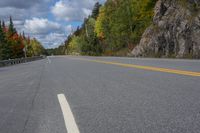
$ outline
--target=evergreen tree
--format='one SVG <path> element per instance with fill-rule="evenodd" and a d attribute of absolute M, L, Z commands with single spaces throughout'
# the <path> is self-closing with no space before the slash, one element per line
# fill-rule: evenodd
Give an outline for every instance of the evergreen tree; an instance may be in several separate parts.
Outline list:
<path fill-rule="evenodd" d="M 97 19 L 97 18 L 99 14 L 99 10 L 101 6 L 102 5 L 98 2 L 97 2 L 94 7 L 93 11 L 92 12 L 92 18 Z"/>
<path fill-rule="evenodd" d="M 5 23 L 3 20 L 2 25 L 2 29 L 4 30 L 6 28 Z"/>
<path fill-rule="evenodd" d="M 3 28 L 3 26 L 0 20 L 0 60 L 4 59 L 3 58 L 3 55 L 4 47 L 6 44 L 5 34 Z"/>
<path fill-rule="evenodd" d="M 3 43 L 5 38 L 2 25 L 1 20 L 0 22 L 0 45 Z"/>
<path fill-rule="evenodd" d="M 13 20 L 12 22 L 12 17 L 10 17 L 10 22 L 8 32 L 9 30 L 9 35 L 11 36 L 15 34 L 16 34 L 16 29 L 14 27 Z"/>
<path fill-rule="evenodd" d="M 0 22 L 0 45 L 5 42 L 5 34 L 3 30 L 2 23 L 1 25 L 1 20 Z"/>
<path fill-rule="evenodd" d="M 6 60 L 11 59 L 20 58 L 24 57 L 24 52 L 23 50 L 26 45 L 27 51 L 27 56 L 30 57 L 34 56 L 38 56 L 45 53 L 45 51 L 42 45 L 35 39 L 30 39 L 30 37 L 26 37 L 24 31 L 23 34 L 18 34 L 15 28 L 11 17 L 10 18 L 10 23 L 8 27 L 6 27 L 5 23 L 0 21 L 0 60 Z"/>
<path fill-rule="evenodd" d="M 5 22 L 3 20 L 1 25 L 0 23 L 1 27 L 0 25 L 1 29 L 0 27 L 0 53 L 1 55 L 0 60 L 4 60 L 9 59 L 10 55 L 10 50 L 7 43 L 6 30 Z"/>
<path fill-rule="evenodd" d="M 23 34 L 22 35 L 23 39 L 26 39 L 24 31 L 23 30 Z"/>

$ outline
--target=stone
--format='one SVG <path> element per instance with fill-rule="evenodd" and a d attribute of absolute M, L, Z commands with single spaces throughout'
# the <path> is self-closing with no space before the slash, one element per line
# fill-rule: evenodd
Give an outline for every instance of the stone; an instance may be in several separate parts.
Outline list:
<path fill-rule="evenodd" d="M 162 57 L 193 58 L 200 58 L 200 0 L 158 0 L 155 6 L 154 12 L 154 16 L 153 21 L 151 26 L 149 26 L 143 34 L 140 43 L 132 50 L 132 55 L 138 57 L 147 57 L 151 56 Z"/>

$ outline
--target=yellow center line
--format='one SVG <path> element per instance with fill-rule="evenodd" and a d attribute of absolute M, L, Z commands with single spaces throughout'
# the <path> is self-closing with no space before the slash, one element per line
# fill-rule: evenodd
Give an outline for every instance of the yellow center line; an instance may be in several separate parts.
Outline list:
<path fill-rule="evenodd" d="M 87 61 L 92 62 L 107 64 L 109 64 L 123 67 L 132 68 L 147 70 L 154 71 L 169 73 L 183 75 L 187 76 L 191 76 L 200 77 L 200 72 L 187 71 L 183 70 L 172 69 L 164 68 L 156 67 L 148 66 L 144 66 L 131 64 L 127 64 L 115 62 L 104 61 L 100 60 L 96 60 L 88 59 L 78 58 L 78 59 Z"/>

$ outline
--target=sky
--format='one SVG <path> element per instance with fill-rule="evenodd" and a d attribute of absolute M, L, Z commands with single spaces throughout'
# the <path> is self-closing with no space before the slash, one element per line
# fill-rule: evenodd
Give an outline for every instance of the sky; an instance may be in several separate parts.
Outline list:
<path fill-rule="evenodd" d="M 45 48 L 53 48 L 57 47 L 65 41 L 68 35 L 72 32 L 79 26 L 83 23 L 84 18 L 90 15 L 94 5 L 97 1 L 103 4 L 106 0 L 0 0 L 0 20 L 4 20 L 8 25 L 9 21 L 9 17 L 12 16 L 14 25 L 18 32 L 22 32 L 24 31 L 26 35 L 39 40 Z"/>

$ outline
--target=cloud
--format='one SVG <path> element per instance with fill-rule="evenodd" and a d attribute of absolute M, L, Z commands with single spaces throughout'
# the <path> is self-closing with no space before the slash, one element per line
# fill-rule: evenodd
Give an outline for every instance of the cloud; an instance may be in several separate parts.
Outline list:
<path fill-rule="evenodd" d="M 61 25 L 58 23 L 47 20 L 49 19 L 39 18 L 34 18 L 30 20 L 26 20 L 24 26 L 25 30 L 30 33 L 35 34 L 46 34 L 52 31 L 60 31 L 61 29 Z"/>
<path fill-rule="evenodd" d="M 31 8 L 29 7 L 33 6 L 41 1 L 42 0 L 1 0 L 0 3 L 0 7 L 12 7 L 22 9 Z"/>
<path fill-rule="evenodd" d="M 24 23 L 24 21 L 16 20 L 13 21 L 13 22 L 15 26 L 19 25 L 23 25 Z"/>
<path fill-rule="evenodd" d="M 0 19 L 6 19 L 10 16 L 12 16 L 14 20 L 15 19 L 23 19 L 23 20 L 28 18 L 32 18 L 34 16 L 40 17 L 44 17 L 48 15 L 49 11 L 50 8 L 49 3 L 51 0 L 0 0 Z"/>
<path fill-rule="evenodd" d="M 57 3 L 53 6 L 51 10 L 55 17 L 60 20 L 73 21 L 81 21 L 85 18 L 90 14 L 95 3 L 95 1 L 93 0 L 72 0 L 74 1 L 68 0 L 61 0 L 57 2 L 55 2 Z"/>
<path fill-rule="evenodd" d="M 46 35 L 45 36 L 40 38 L 41 37 L 38 37 L 39 41 L 43 42 L 43 46 L 44 45 L 48 48 L 53 48 L 57 47 L 64 42 L 67 36 L 68 35 L 66 35 L 62 33 L 50 33 Z"/>
<path fill-rule="evenodd" d="M 50 21 L 48 19 L 40 18 L 33 18 L 29 20 L 26 20 L 24 24 L 24 28 L 21 29 L 24 29 L 25 33 L 27 33 L 32 36 L 33 36 L 39 40 L 46 48 L 54 48 L 58 46 L 64 42 L 67 37 L 68 34 L 72 31 L 73 27 L 74 26 L 70 25 L 64 26 L 56 22 Z M 17 22 L 15 23 L 19 23 L 21 22 Z"/>
<path fill-rule="evenodd" d="M 67 37 L 67 35 L 74 31 L 78 25 L 80 25 L 84 18 L 88 16 L 91 12 L 95 2 L 100 1 L 106 1 L 104 0 L 0 0 L 0 20 L 4 20 L 8 25 L 9 21 L 9 17 L 12 16 L 15 27 L 20 34 L 24 31 L 26 35 L 28 35 L 33 38 L 34 37 L 38 39 L 44 46 L 48 48 L 55 47 L 62 43 Z M 68 21 L 67 23 L 66 25 L 66 21 Z"/>
<path fill-rule="evenodd" d="M 73 30 L 73 26 L 72 25 L 68 25 L 65 27 L 65 31 L 68 33 L 71 33 Z"/>
<path fill-rule="evenodd" d="M 9 19 L 9 16 L 13 16 L 14 19 L 25 19 L 23 18 L 27 16 L 26 12 L 27 14 L 26 10 L 22 9 L 18 9 L 9 7 L 3 7 L 5 8 L 0 8 L 0 18 L 6 21 L 7 20 Z"/>

